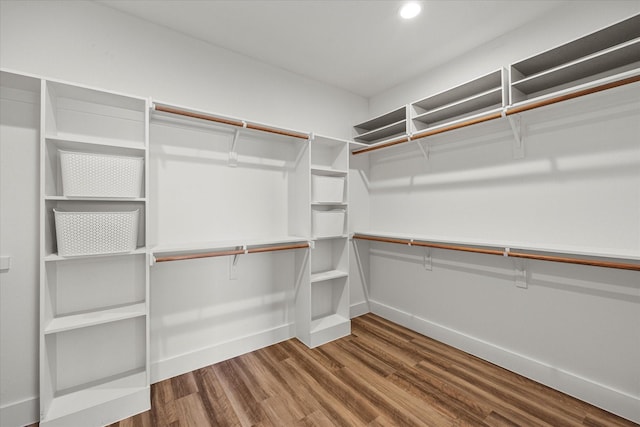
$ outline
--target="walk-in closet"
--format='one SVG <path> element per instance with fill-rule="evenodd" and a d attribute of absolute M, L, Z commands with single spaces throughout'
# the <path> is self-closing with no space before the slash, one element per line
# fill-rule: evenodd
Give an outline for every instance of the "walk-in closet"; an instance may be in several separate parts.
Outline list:
<path fill-rule="evenodd" d="M 175 426 L 335 426 L 584 425 L 631 426 L 640 424 L 640 5 L 638 1 L 287 1 L 0 1 L 0 423 L 1 427 Z"/>

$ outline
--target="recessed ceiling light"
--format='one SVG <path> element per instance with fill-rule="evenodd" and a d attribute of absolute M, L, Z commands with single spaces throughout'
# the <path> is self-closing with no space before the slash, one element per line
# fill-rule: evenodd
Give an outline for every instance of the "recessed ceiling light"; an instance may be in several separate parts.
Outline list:
<path fill-rule="evenodd" d="M 400 9 L 400 16 L 405 19 L 410 19 L 416 17 L 421 11 L 421 5 L 415 2 L 411 2 L 406 4 Z"/>

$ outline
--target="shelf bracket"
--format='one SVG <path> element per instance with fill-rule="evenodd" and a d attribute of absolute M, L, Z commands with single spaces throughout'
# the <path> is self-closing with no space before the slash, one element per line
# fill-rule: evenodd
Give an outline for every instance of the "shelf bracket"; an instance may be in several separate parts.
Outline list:
<path fill-rule="evenodd" d="M 515 283 L 516 287 L 524 289 L 528 288 L 527 276 L 528 276 L 526 260 L 520 259 L 514 259 Z"/>
<path fill-rule="evenodd" d="M 422 140 L 418 139 L 416 140 L 415 140 L 423 155 L 427 164 L 427 166 L 429 165 L 430 155 L 430 146 L 428 142 L 425 143 L 426 147 L 422 145 Z"/>
<path fill-rule="evenodd" d="M 238 155 L 236 149 L 237 143 L 240 135 L 241 129 L 246 128 L 246 122 L 242 121 L 243 127 L 235 129 L 234 135 L 230 146 L 229 153 L 229 159 L 228 159 L 230 167 L 237 167 Z"/>
<path fill-rule="evenodd" d="M 229 280 L 236 280 L 237 278 L 237 263 L 238 265 L 239 254 L 235 254 L 232 259 L 231 257 L 230 259 L 229 268 Z M 238 250 L 242 249 L 246 255 L 247 251 L 247 247 L 248 246 L 244 245 L 241 247 L 239 246 L 235 248 Z"/>
<path fill-rule="evenodd" d="M 425 248 L 425 252 L 423 256 L 423 265 L 424 269 L 428 271 L 432 271 L 432 260 L 431 251 L 429 248 Z"/>
<path fill-rule="evenodd" d="M 524 139 L 522 135 L 522 131 L 521 116 L 518 115 L 514 116 L 510 115 L 506 116 L 509 122 L 514 137 L 513 152 L 513 159 L 521 159 L 525 157 L 524 143 Z"/>

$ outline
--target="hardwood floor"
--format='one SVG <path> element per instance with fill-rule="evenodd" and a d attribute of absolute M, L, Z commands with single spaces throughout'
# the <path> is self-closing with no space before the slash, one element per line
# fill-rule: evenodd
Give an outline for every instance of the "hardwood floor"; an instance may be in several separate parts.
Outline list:
<path fill-rule="evenodd" d="M 305 426 L 548 426 L 633 426 L 637 425 L 489 363 L 394 324 L 372 314 L 353 319 L 352 335 L 312 350 L 293 339 L 152 385 L 152 410 L 115 424 L 110 427 Z"/>

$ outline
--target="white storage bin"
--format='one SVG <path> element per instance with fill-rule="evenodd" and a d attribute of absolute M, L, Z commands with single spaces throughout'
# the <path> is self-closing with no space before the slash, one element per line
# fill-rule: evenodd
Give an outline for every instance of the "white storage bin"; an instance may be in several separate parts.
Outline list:
<path fill-rule="evenodd" d="M 313 210 L 312 213 L 313 233 L 314 237 L 327 237 L 340 236 L 344 234 L 345 216 L 345 210 L 341 209 L 335 209 L 326 211 L 320 210 Z"/>
<path fill-rule="evenodd" d="M 143 157 L 134 157 L 58 150 L 60 159 L 63 195 L 73 197 L 115 197 L 136 198 L 141 196 L 143 169 Z"/>
<path fill-rule="evenodd" d="M 312 175 L 312 200 L 316 202 L 342 203 L 344 200 L 344 192 L 345 182 L 344 177 L 327 176 L 319 175 Z"/>
<path fill-rule="evenodd" d="M 67 212 L 54 209 L 56 233 L 57 238 L 58 256 L 77 256 L 129 252 L 136 249 L 137 241 L 139 214 L 138 210 L 123 212 Z"/>

